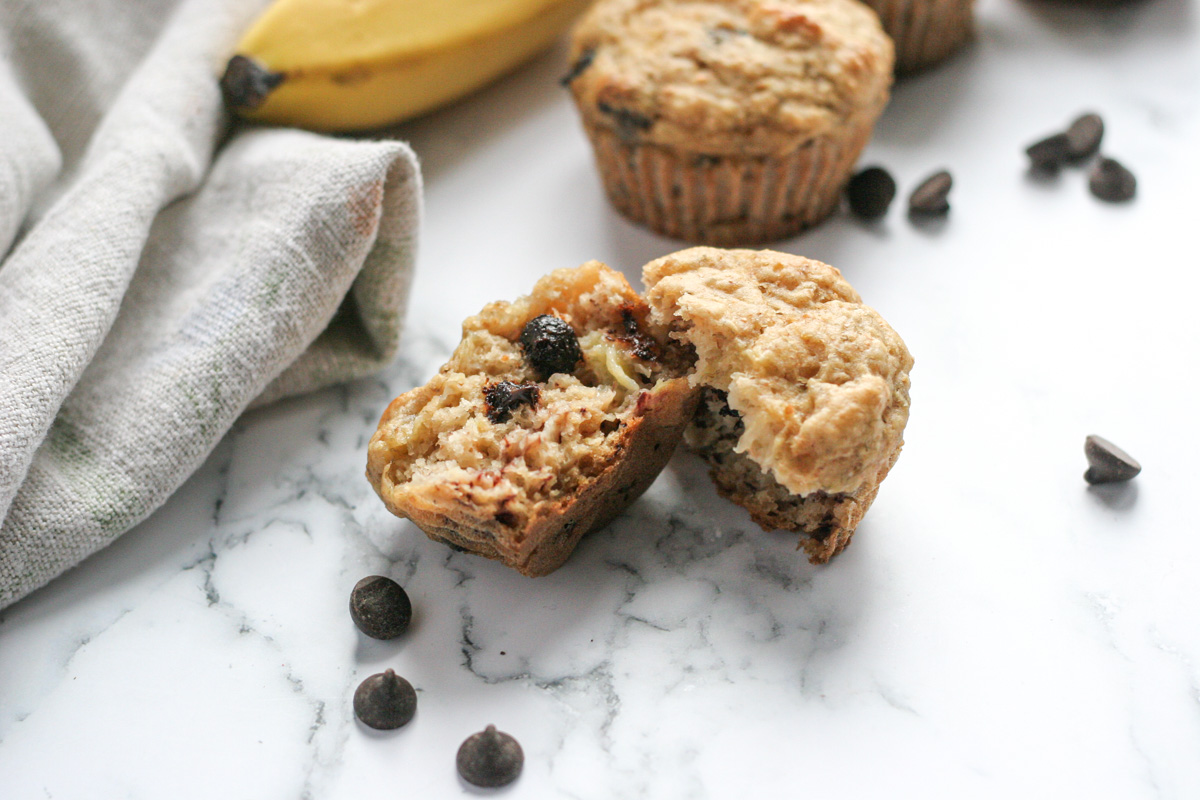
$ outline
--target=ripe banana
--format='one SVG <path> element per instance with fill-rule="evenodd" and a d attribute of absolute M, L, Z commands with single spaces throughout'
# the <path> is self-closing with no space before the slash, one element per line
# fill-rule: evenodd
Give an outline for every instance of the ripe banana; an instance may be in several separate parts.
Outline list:
<path fill-rule="evenodd" d="M 221 81 L 227 105 L 235 112 L 255 120 L 333 132 L 364 130 L 395 123 L 451 102 L 487 84 L 545 49 L 587 6 L 591 0 L 276 0 L 244 35 Z"/>

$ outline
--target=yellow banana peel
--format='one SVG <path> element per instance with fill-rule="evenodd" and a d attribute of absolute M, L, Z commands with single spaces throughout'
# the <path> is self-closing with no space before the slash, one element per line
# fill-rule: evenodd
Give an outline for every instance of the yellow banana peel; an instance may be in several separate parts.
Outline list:
<path fill-rule="evenodd" d="M 592 0 L 276 0 L 244 35 L 221 81 L 228 107 L 248 119 L 331 132 L 359 131 L 393 124 L 450 103 L 500 77 L 548 47 L 589 4 Z"/>

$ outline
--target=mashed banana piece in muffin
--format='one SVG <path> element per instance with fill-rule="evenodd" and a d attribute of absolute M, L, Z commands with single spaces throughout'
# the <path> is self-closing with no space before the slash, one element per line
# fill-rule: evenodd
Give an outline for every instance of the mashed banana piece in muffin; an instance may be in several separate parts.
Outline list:
<path fill-rule="evenodd" d="M 913 361 L 902 339 L 878 313 L 868 307 L 834 267 L 801 257 L 772 251 L 730 250 L 696 247 L 653 260 L 642 270 L 653 322 L 670 328 L 672 337 L 694 348 L 697 361 L 689 380 L 704 393 L 685 440 L 710 463 L 713 480 L 723 495 L 746 508 L 763 529 L 786 529 L 806 534 L 801 543 L 814 563 L 826 562 L 845 547 L 900 452 L 909 409 L 909 374 Z"/>
<path fill-rule="evenodd" d="M 391 512 L 410 519 L 432 538 L 502 562 L 529 576 L 544 575 L 561 566 L 584 534 L 604 525 L 651 485 L 671 455 L 696 407 L 698 392 L 684 377 L 691 364 L 690 351 L 668 338 L 666 328 L 649 320 L 649 309 L 620 274 L 593 260 L 575 269 L 559 269 L 538 281 L 531 294 L 514 302 L 494 302 L 463 323 L 463 339 L 442 369 L 426 384 L 396 398 L 385 411 L 369 446 L 367 477 Z"/>

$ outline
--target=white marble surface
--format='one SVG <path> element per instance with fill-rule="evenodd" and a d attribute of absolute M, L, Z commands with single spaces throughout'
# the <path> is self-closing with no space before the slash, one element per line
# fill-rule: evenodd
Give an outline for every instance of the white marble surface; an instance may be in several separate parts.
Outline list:
<path fill-rule="evenodd" d="M 543 271 L 597 257 L 629 273 L 678 245 L 635 229 L 607 209 L 572 109 L 554 80 L 563 70 L 561 49 L 472 100 L 402 129 L 424 159 L 429 211 L 403 358 L 383 377 L 249 414 L 167 507 L 106 551 L 2 614 L 0 625 L 0 798 L 445 798 L 477 793 L 456 778 L 453 755 L 462 738 L 491 722 L 519 737 L 528 757 L 523 777 L 503 794 L 526 798 L 1200 798 L 1200 530 L 1190 498 L 1196 482 L 1200 264 L 1194 244 L 1200 203 L 1200 9 L 1186 0 L 1151 0 L 1111 10 L 1009 0 L 983 0 L 980 41 L 949 65 L 900 84 L 865 160 L 890 166 L 905 190 L 943 165 L 956 175 L 951 218 L 939 229 L 914 229 L 897 206 L 878 228 L 841 217 L 780 247 L 835 263 L 903 335 L 917 358 L 907 448 L 850 549 L 825 568 L 807 565 L 789 535 L 761 533 L 742 512 L 715 497 L 697 460 L 680 452 L 647 495 L 606 531 L 590 536 L 560 572 L 536 581 L 436 544 L 385 512 L 362 477 L 365 444 L 386 401 L 429 377 L 457 339 L 459 321 L 489 300 L 522 294 Z M 1117 208 L 1092 199 L 1078 170 L 1046 185 L 1025 178 L 1022 147 L 1091 108 L 1108 120 L 1105 150 L 1127 162 L 1141 179 L 1137 201 Z M 345 609 L 351 585 L 369 573 L 390 574 L 408 588 L 417 611 L 410 634 L 394 644 L 364 639 Z M 418 716 L 405 730 L 379 735 L 354 722 L 349 703 L 358 680 L 391 666 L 419 688 Z M 1146 472 L 1129 485 L 1101 490 L 1084 485 L 1083 437 L 1095 431 L 1140 457 Z"/>

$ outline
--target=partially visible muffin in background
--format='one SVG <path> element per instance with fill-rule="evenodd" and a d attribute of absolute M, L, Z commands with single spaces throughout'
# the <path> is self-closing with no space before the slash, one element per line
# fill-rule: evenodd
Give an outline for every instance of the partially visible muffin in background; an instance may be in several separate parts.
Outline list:
<path fill-rule="evenodd" d="M 822 220 L 836 208 L 842 190 L 887 101 L 893 73 L 893 47 L 874 12 L 855 0 L 598 0 L 573 33 L 570 69 L 565 79 L 575 99 L 609 199 L 622 214 L 666 236 L 724 246 L 766 242 L 790 236 Z"/>
<path fill-rule="evenodd" d="M 411 520 L 431 538 L 504 563 L 531 577 L 558 569 L 586 533 L 604 525 L 648 488 L 671 455 L 695 409 L 698 391 L 684 377 L 692 362 L 690 350 L 669 339 L 665 328 L 649 321 L 649 310 L 622 275 L 593 260 L 575 269 L 558 269 L 538 281 L 531 294 L 512 302 L 494 302 L 463 323 L 463 338 L 449 360 L 429 382 L 396 398 L 384 413 L 368 449 L 368 479 L 391 512 Z"/>
<path fill-rule="evenodd" d="M 877 12 L 884 28 L 895 44 L 896 71 L 900 73 L 914 72 L 942 61 L 966 44 L 974 35 L 974 0 L 862 0 Z"/>
<path fill-rule="evenodd" d="M 801 543 L 814 563 L 826 562 L 846 546 L 899 455 L 909 411 L 909 373 L 914 362 L 902 339 L 878 313 L 868 307 L 834 267 L 798 256 L 771 251 L 729 250 L 697 246 L 647 263 L 642 272 L 653 322 L 670 328 L 672 338 L 694 349 L 697 361 L 689 380 L 703 391 L 696 417 L 685 436 L 688 444 L 710 463 L 712 478 L 721 494 L 746 508 L 761 527 L 804 533 Z"/>

